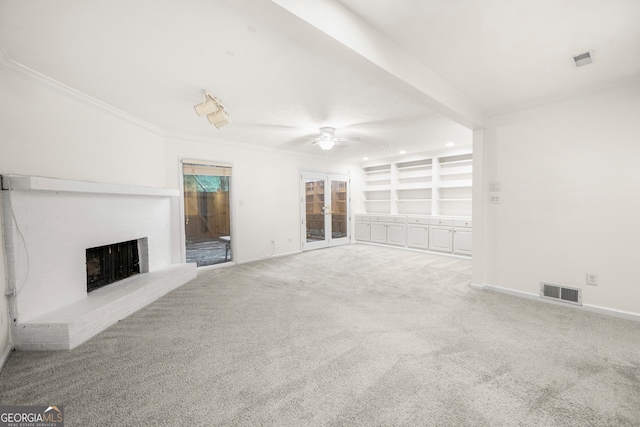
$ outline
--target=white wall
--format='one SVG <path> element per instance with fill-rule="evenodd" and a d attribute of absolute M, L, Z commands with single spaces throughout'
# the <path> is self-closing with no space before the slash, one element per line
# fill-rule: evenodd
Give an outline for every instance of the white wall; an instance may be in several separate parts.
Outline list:
<path fill-rule="evenodd" d="M 583 288 L 583 304 L 640 314 L 640 220 L 640 82 L 629 86 L 612 88 L 543 106 L 490 118 L 484 134 L 484 180 L 483 184 L 485 225 L 484 233 L 483 280 L 486 284 L 534 294 L 539 293 L 539 282 L 544 281 Z M 502 182 L 502 204 L 487 204 L 488 184 L 491 180 Z M 599 274 L 599 286 L 586 286 L 586 272 Z"/>
<path fill-rule="evenodd" d="M 180 159 L 187 159 L 219 162 L 233 164 L 233 178 L 231 190 L 232 229 L 234 242 L 234 261 L 245 262 L 267 257 L 299 251 L 301 242 L 300 203 L 300 169 L 336 173 L 353 174 L 360 169 L 357 165 L 342 164 L 327 159 L 301 156 L 260 149 L 222 140 L 201 141 L 172 138 L 168 138 L 166 146 L 166 164 L 167 186 L 171 188 L 179 188 L 180 173 Z M 178 222 L 174 226 L 175 233 L 182 233 L 182 218 L 177 214 Z M 271 244 L 271 240 L 275 240 L 275 248 Z M 354 188 L 360 188 L 356 181 Z M 180 237 L 175 235 L 174 241 Z"/>
<path fill-rule="evenodd" d="M 0 126 L 2 130 L 0 164 L 0 174 L 18 174 L 155 187 L 164 187 L 164 170 L 163 137 L 158 133 L 95 106 L 89 101 L 82 101 L 43 83 L 9 73 L 0 68 Z"/>

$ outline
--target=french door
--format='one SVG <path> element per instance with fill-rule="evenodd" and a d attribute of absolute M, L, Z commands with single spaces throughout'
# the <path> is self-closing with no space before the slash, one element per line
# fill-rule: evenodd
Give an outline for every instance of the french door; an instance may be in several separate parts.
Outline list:
<path fill-rule="evenodd" d="M 350 243 L 349 222 L 350 197 L 349 190 L 349 179 L 348 175 L 341 175 L 302 171 L 301 177 L 302 247 L 303 251 Z"/>

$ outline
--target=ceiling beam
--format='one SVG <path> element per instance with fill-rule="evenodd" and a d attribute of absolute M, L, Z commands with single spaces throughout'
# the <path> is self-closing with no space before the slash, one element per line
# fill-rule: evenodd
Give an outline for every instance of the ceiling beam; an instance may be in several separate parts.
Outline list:
<path fill-rule="evenodd" d="M 404 94 L 469 129 L 479 129 L 484 127 L 485 116 L 483 111 L 466 96 L 414 57 L 405 51 L 346 7 L 334 0 L 315 0 L 311 2 L 295 0 L 234 0 L 230 3 L 245 10 L 249 14 L 260 17 L 307 46 L 351 67 L 356 70 Z"/>

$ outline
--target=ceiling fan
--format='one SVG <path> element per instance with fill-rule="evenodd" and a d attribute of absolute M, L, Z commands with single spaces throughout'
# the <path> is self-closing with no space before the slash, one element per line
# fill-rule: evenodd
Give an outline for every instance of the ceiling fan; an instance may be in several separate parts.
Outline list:
<path fill-rule="evenodd" d="M 335 128 L 329 127 L 323 127 L 319 129 L 320 133 L 320 136 L 313 138 L 314 140 L 312 144 L 318 144 L 322 150 L 329 150 L 336 144 L 346 141 L 358 141 L 360 138 L 339 138 L 335 137 Z"/>

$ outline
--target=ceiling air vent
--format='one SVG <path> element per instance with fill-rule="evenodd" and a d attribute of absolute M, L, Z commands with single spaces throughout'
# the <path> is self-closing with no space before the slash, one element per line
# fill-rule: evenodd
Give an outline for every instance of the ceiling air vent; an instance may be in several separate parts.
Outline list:
<path fill-rule="evenodd" d="M 581 289 L 562 286 L 543 282 L 541 283 L 540 294 L 541 298 L 552 299 L 561 302 L 565 302 L 580 305 L 582 305 L 581 298 Z"/>
<path fill-rule="evenodd" d="M 576 56 L 573 56 L 573 60 L 575 64 L 576 67 L 580 67 L 592 63 L 592 53 L 593 52 L 590 51 L 583 53 Z"/>

